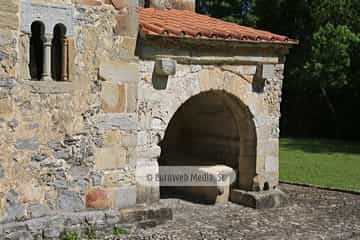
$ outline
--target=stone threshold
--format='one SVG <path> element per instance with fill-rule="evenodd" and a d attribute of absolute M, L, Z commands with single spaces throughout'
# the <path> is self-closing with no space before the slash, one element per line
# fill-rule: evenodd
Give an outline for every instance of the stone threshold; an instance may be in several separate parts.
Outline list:
<path fill-rule="evenodd" d="M 167 221 L 172 219 L 173 215 L 171 209 L 160 204 L 156 204 L 152 205 L 138 205 L 134 207 L 117 210 L 110 210 L 94 211 L 67 213 L 60 213 L 56 215 L 27 220 L 23 221 L 0 224 L 0 239 L 60 239 L 63 234 L 71 232 L 75 232 L 81 235 L 86 235 L 89 229 L 98 236 L 102 236 L 111 235 L 114 228 L 134 225 L 141 228 L 154 227 Z"/>

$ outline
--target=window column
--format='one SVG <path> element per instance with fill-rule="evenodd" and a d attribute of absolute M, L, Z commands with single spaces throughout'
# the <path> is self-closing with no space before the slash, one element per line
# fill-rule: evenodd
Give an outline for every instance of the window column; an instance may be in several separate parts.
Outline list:
<path fill-rule="evenodd" d="M 51 73 L 51 56 L 52 40 L 53 36 L 51 35 L 45 35 L 43 38 L 43 47 L 44 45 L 43 53 L 44 57 L 43 58 L 43 69 L 42 78 L 41 80 L 45 81 L 52 80 Z"/>
<path fill-rule="evenodd" d="M 68 53 L 69 43 L 67 38 L 66 37 L 63 39 L 63 43 L 62 62 L 62 76 L 61 76 L 63 81 L 67 81 L 69 80 L 68 77 L 68 60 L 69 58 Z"/>

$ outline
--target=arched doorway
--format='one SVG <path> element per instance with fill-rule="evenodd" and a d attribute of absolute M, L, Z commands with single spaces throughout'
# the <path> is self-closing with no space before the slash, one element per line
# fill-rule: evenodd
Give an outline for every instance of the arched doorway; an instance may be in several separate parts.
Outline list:
<path fill-rule="evenodd" d="M 256 175 L 256 152 L 257 140 L 255 126 L 252 115 L 247 106 L 240 101 L 237 97 L 221 90 L 211 90 L 192 97 L 183 104 L 174 115 L 168 126 L 163 139 L 160 144 L 161 150 L 161 155 L 159 159 L 159 166 L 208 166 L 223 165 L 231 168 L 236 172 L 237 180 L 231 187 L 249 190 L 253 190 L 253 180 Z M 167 196 L 169 193 L 178 192 L 178 188 L 165 187 L 161 187 L 160 191 L 162 196 Z"/>

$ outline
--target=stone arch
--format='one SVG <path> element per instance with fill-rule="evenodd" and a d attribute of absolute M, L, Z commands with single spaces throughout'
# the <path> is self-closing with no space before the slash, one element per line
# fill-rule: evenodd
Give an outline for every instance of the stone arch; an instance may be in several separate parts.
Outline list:
<path fill-rule="evenodd" d="M 52 50 L 51 59 L 52 69 L 51 71 L 52 79 L 58 81 L 66 80 L 66 76 L 65 71 L 67 60 L 66 61 L 65 56 L 66 48 L 65 50 L 66 35 L 67 29 L 65 25 L 61 23 L 57 23 L 53 29 Z"/>
<path fill-rule="evenodd" d="M 173 165 L 199 166 L 204 165 L 225 165 L 234 169 L 237 174 L 237 181 L 234 185 L 234 187 L 247 190 L 253 190 L 253 180 L 256 176 L 257 158 L 257 140 L 256 129 L 252 114 L 247 106 L 236 96 L 224 90 L 208 90 L 192 96 L 180 106 L 171 119 L 165 132 L 164 138 L 159 144 L 162 150 L 159 160 L 160 166 Z"/>
<path fill-rule="evenodd" d="M 34 21 L 31 25 L 31 34 L 30 38 L 29 57 L 30 55 L 29 62 L 29 70 L 31 78 L 32 79 L 40 80 L 42 76 L 43 70 L 43 40 L 45 32 L 45 26 L 43 22 L 39 21 Z"/>

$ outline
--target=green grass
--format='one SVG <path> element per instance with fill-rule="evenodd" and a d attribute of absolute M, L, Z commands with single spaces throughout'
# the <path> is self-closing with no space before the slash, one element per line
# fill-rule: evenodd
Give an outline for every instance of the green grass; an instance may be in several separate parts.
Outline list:
<path fill-rule="evenodd" d="M 280 179 L 283 181 L 310 184 L 319 186 L 350 190 L 360 191 L 360 143 L 355 143 L 339 141 L 327 140 L 301 139 L 280 139 Z"/>

